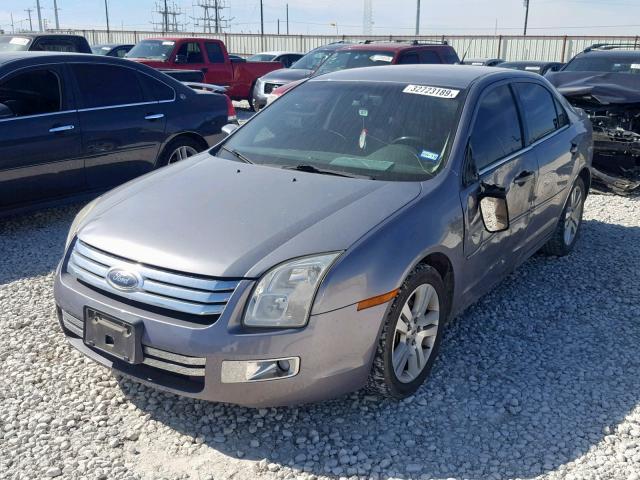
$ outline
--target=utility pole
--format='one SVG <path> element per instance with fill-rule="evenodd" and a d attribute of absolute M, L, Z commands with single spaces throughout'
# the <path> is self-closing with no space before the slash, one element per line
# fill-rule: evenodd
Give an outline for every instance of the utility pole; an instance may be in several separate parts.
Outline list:
<path fill-rule="evenodd" d="M 277 34 L 280 35 L 280 20 L 278 17 L 277 22 Z"/>
<path fill-rule="evenodd" d="M 106 25 L 107 35 L 109 38 L 110 30 L 109 19 L 108 4 L 108 0 L 104 0 L 105 7 Z"/>
<path fill-rule="evenodd" d="M 60 27 L 59 22 L 59 18 L 58 13 L 59 9 L 57 5 L 57 0 L 53 0 L 54 10 L 55 24 L 55 28 L 58 30 Z"/>
<path fill-rule="evenodd" d="M 286 34 L 289 35 L 289 6 L 287 2 L 286 7 Z"/>
<path fill-rule="evenodd" d="M 420 16 L 421 4 L 421 0 L 417 0 L 416 20 L 415 34 L 416 36 L 420 35 Z"/>
<path fill-rule="evenodd" d="M 169 16 L 168 11 L 167 0 L 164 0 L 163 22 L 163 33 L 167 33 L 169 30 Z"/>
<path fill-rule="evenodd" d="M 38 16 L 39 31 L 43 32 L 43 26 L 41 12 L 40 0 L 36 0 L 37 18 Z"/>
<path fill-rule="evenodd" d="M 264 36 L 264 24 L 263 5 L 263 0 L 260 0 L 260 9 L 261 27 L 261 35 Z"/>
<path fill-rule="evenodd" d="M 527 29 L 529 10 L 529 0 L 524 0 L 525 11 L 524 30 L 524 35 L 525 37 L 527 33 Z"/>
<path fill-rule="evenodd" d="M 33 10 L 30 8 L 24 11 L 28 13 L 29 27 L 29 31 L 31 32 L 33 31 L 32 16 L 31 14 Z"/>
<path fill-rule="evenodd" d="M 364 0 L 363 17 L 363 32 L 362 30 L 363 35 L 372 35 L 373 31 L 372 29 L 373 21 L 373 8 L 372 4 L 373 0 Z"/>
<path fill-rule="evenodd" d="M 13 35 L 15 32 L 15 28 L 14 24 L 13 13 L 11 13 L 10 15 L 11 25 L 11 29 Z"/>

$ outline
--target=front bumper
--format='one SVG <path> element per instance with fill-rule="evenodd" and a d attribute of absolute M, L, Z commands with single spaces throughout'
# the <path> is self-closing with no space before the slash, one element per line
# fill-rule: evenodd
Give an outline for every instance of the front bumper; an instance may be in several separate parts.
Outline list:
<path fill-rule="evenodd" d="M 260 108 L 265 107 L 269 102 L 270 97 L 272 96 L 271 93 L 276 88 L 285 84 L 281 82 L 265 82 L 259 79 L 256 83 L 252 93 L 254 104 Z"/>
<path fill-rule="evenodd" d="M 76 332 L 63 328 L 68 341 L 77 349 L 99 363 L 138 381 L 166 391 L 195 398 L 256 407 L 287 405 L 318 401 L 339 396 L 361 388 L 367 380 L 382 320 L 386 311 L 386 304 L 358 312 L 355 305 L 317 315 L 312 315 L 307 326 L 301 329 L 260 331 L 244 329 L 240 323 L 245 302 L 253 286 L 253 281 L 242 281 L 232 296 L 222 316 L 212 325 L 195 325 L 121 302 L 81 283 L 58 268 L 55 280 L 54 291 L 59 317 L 63 312 L 82 320 L 86 306 L 129 322 L 140 320 L 144 323 L 142 342 L 144 349 L 185 358 L 204 359 L 204 376 L 193 376 L 174 373 L 147 363 L 132 365 L 120 361 L 87 346 Z M 221 375 L 223 361 L 250 361 L 285 357 L 300 357 L 299 370 L 295 376 L 265 381 L 241 383 L 223 383 Z"/>

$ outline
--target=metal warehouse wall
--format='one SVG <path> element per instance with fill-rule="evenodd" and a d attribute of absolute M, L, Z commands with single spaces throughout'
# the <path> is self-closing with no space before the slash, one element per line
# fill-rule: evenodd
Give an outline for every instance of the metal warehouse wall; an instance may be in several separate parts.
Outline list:
<path fill-rule="evenodd" d="M 190 36 L 216 38 L 223 40 L 232 54 L 249 55 L 260 51 L 277 50 L 305 52 L 322 45 L 341 40 L 361 41 L 366 39 L 391 41 L 402 40 L 446 40 L 455 48 L 461 58 L 467 52 L 467 58 L 481 57 L 494 58 L 503 58 L 507 60 L 535 60 L 566 61 L 588 46 L 597 43 L 622 43 L 639 44 L 639 36 L 476 36 L 456 35 L 412 36 L 357 36 L 293 35 L 225 34 L 208 34 L 200 32 L 167 33 L 167 36 L 180 37 Z M 145 31 L 68 30 L 50 30 L 53 32 L 79 34 L 85 36 L 91 44 L 104 43 L 134 43 L 145 38 L 162 36 L 161 32 Z"/>

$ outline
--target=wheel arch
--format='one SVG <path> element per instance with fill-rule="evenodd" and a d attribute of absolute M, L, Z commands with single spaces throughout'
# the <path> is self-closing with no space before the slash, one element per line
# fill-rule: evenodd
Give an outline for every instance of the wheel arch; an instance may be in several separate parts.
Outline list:
<path fill-rule="evenodd" d="M 195 132 L 189 131 L 184 131 L 173 135 L 167 138 L 159 152 L 157 156 L 155 164 L 155 169 L 160 165 L 160 161 L 167 151 L 168 148 L 175 140 L 183 138 L 188 138 L 197 142 L 200 143 L 203 148 L 203 150 L 209 148 L 210 146 L 203 136 Z"/>
<path fill-rule="evenodd" d="M 589 168 L 585 166 L 581 170 L 578 175 L 579 176 L 577 177 L 582 179 L 585 185 L 585 196 L 588 196 L 590 189 L 592 176 Z"/>
<path fill-rule="evenodd" d="M 448 256 L 440 252 L 432 252 L 419 260 L 414 268 L 419 265 L 426 265 L 435 269 L 441 277 L 445 286 L 448 301 L 447 308 L 447 316 L 450 314 L 455 292 L 455 274 L 453 264 Z"/>

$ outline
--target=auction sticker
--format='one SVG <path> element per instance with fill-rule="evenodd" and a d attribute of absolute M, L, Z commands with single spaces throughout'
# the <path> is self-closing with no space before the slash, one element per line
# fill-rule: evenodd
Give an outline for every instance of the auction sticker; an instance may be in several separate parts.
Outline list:
<path fill-rule="evenodd" d="M 10 41 L 9 43 L 11 44 L 24 46 L 28 44 L 30 40 L 31 39 L 20 37 L 13 37 Z"/>
<path fill-rule="evenodd" d="M 443 98 L 451 99 L 455 98 L 459 94 L 459 90 L 444 88 L 430 86 L 418 85 L 408 85 L 404 88 L 403 93 L 407 93 L 421 95 Z"/>

